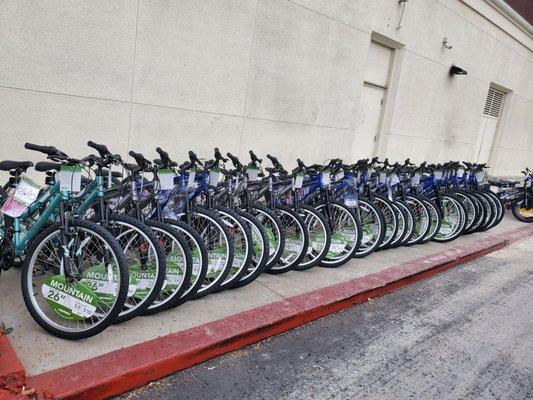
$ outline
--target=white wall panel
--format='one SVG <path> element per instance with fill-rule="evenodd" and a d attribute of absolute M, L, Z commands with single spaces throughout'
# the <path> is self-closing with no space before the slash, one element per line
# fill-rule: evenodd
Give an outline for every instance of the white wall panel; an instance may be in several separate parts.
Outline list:
<path fill-rule="evenodd" d="M 113 151 L 123 154 L 127 153 L 129 110 L 129 104 L 119 102 L 80 98 L 75 97 L 0 88 L 0 136 L 2 144 L 0 148 L 0 159 L 41 161 L 47 159 L 45 155 L 37 152 L 24 149 L 24 143 L 28 141 L 43 145 L 52 145 L 74 157 L 83 157 L 95 151 L 85 145 L 89 139 L 99 143 L 107 143 Z M 39 174 L 40 179 L 44 179 L 43 175 Z M 6 176 L 2 171 L 2 179 Z"/>
<path fill-rule="evenodd" d="M 70 2 L 58 1 L 5 0 L 0 2 L 0 85 L 21 88 L 130 101 L 137 4 L 136 0 L 103 0 Z"/>
<path fill-rule="evenodd" d="M 256 6 L 256 0 L 228 0 L 200 1 L 189 0 L 169 1 L 156 1 L 142 0 L 140 4 L 134 89 L 133 97 L 136 102 L 239 115 L 243 115 L 247 76 L 253 32 L 253 25 Z"/>
<path fill-rule="evenodd" d="M 361 77 L 364 71 L 366 50 L 369 42 L 369 35 L 338 23 L 330 19 L 284 0 L 260 0 L 258 10 L 246 110 L 246 116 L 335 127 L 353 128 L 361 87 Z"/>

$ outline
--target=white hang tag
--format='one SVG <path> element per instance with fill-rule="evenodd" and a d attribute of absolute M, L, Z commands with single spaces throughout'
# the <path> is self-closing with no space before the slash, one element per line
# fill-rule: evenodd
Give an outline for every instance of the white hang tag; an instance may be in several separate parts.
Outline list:
<path fill-rule="evenodd" d="M 220 171 L 217 169 L 212 169 L 209 174 L 209 185 L 215 187 L 218 185 L 220 178 Z"/>
<path fill-rule="evenodd" d="M 112 171 L 110 167 L 109 166 L 108 173 L 108 179 L 107 183 L 108 181 L 107 188 L 110 189 L 111 189 L 112 185 Z"/>
<path fill-rule="evenodd" d="M 441 171 L 435 171 L 434 175 L 436 179 L 441 179 L 443 175 L 443 172 Z"/>
<path fill-rule="evenodd" d="M 465 175 L 465 170 L 463 168 L 459 168 L 457 171 L 457 176 L 461 178 L 462 177 Z"/>
<path fill-rule="evenodd" d="M 393 174 L 391 177 L 390 181 L 390 185 L 395 185 L 400 182 L 400 180 L 396 174 Z"/>
<path fill-rule="evenodd" d="M 298 173 L 294 179 L 294 187 L 295 189 L 299 189 L 302 188 L 303 185 L 304 175 L 303 173 Z"/>
<path fill-rule="evenodd" d="M 257 181 L 259 172 L 259 169 L 251 167 L 246 168 L 246 172 L 248 176 L 248 180 L 251 181 Z"/>
<path fill-rule="evenodd" d="M 379 179 L 380 182 L 385 182 L 386 180 L 386 172 L 380 172 Z"/>
<path fill-rule="evenodd" d="M 3 205 L 1 211 L 5 214 L 12 217 L 18 217 L 36 200 L 39 193 L 40 187 L 30 179 L 24 176 L 21 179 L 14 191 Z"/>
<path fill-rule="evenodd" d="M 485 177 L 485 173 L 481 171 L 479 171 L 475 173 L 476 180 L 479 182 L 482 182 L 483 181 Z"/>
<path fill-rule="evenodd" d="M 345 174 L 344 171 L 340 171 L 335 175 L 335 179 L 336 181 L 341 180 L 343 179 Z"/>
<path fill-rule="evenodd" d="M 62 191 L 73 192 L 75 193 L 81 191 L 81 167 L 77 165 L 62 165 L 60 171 L 59 175 L 60 189 Z"/>
<path fill-rule="evenodd" d="M 324 170 L 321 177 L 322 179 L 322 185 L 324 186 L 328 186 L 331 182 L 331 174 L 329 170 Z"/>
<path fill-rule="evenodd" d="M 175 175 L 173 170 L 171 169 L 162 169 L 157 172 L 157 173 L 160 183 L 160 189 L 163 190 L 169 190 L 173 188 L 174 186 L 174 177 Z"/>
<path fill-rule="evenodd" d="M 189 188 L 193 188 L 195 183 L 195 181 L 196 169 L 190 169 L 189 172 L 187 185 Z"/>
<path fill-rule="evenodd" d="M 420 175 L 419 173 L 415 173 L 413 177 L 412 176 L 411 181 L 412 185 L 418 185 L 420 181 Z"/>

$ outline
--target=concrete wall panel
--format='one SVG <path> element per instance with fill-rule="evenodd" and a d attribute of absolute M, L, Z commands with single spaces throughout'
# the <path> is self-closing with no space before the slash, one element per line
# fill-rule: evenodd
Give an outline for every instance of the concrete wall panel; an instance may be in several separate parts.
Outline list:
<path fill-rule="evenodd" d="M 257 17 L 246 111 L 247 116 L 269 119 L 344 128 L 353 128 L 362 84 L 360 78 L 364 72 L 366 50 L 370 41 L 369 35 L 351 28 L 304 8 L 284 0 L 265 1 L 260 0 Z"/>
<path fill-rule="evenodd" d="M 68 2 L 54 1 L 7 0 L 0 2 L 0 85 L 28 89 L 72 94 L 91 97 L 100 97 L 108 99 L 130 100 L 137 4 L 136 0 L 124 0 L 110 1 L 104 0 Z"/>
<path fill-rule="evenodd" d="M 348 130 L 328 128 L 281 122 L 258 120 L 246 118 L 244 122 L 243 139 L 240 154 L 243 160 L 249 160 L 248 151 L 251 149 L 255 151 L 259 157 L 264 157 L 268 153 L 275 155 L 286 168 L 293 168 L 296 164 L 296 159 L 300 158 L 307 164 L 322 162 L 327 158 L 336 157 L 343 157 L 349 160 L 353 132 Z M 263 161 L 265 166 L 270 166 L 270 162 L 266 157 Z"/>
<path fill-rule="evenodd" d="M 140 105 L 134 105 L 132 112 L 132 120 L 130 146 L 134 151 L 140 152 L 150 159 L 158 158 L 155 148 L 158 146 L 168 152 L 171 158 L 181 163 L 188 160 L 187 152 L 192 149 L 202 158 L 209 159 L 213 157 L 213 149 L 217 146 L 225 153 L 229 151 L 238 153 L 240 145 L 242 118 L 214 114 Z"/>
<path fill-rule="evenodd" d="M 46 156 L 40 153 L 24 149 L 24 143 L 28 141 L 43 145 L 52 145 L 74 157 L 84 157 L 94 151 L 85 144 L 89 140 L 101 143 L 106 143 L 116 152 L 123 154 L 127 153 L 128 134 L 129 104 L 119 102 L 88 99 L 75 97 L 0 88 L 0 137 L 2 141 L 0 148 L 0 160 L 10 159 L 40 161 L 45 160 Z M 7 177 L 2 171 L 2 178 Z"/>
<path fill-rule="evenodd" d="M 186 0 L 174 1 L 148 1 L 144 0 L 140 2 L 136 57 L 135 80 L 133 97 L 136 102 L 229 114 L 243 115 L 246 86 L 253 32 L 253 25 L 256 8 L 256 0 L 220 0 L 207 2 Z"/>

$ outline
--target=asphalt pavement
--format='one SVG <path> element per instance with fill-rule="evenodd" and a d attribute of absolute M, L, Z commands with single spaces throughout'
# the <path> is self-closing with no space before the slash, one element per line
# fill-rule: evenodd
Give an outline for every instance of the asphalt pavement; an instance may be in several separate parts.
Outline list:
<path fill-rule="evenodd" d="M 123 395 L 121 399 L 393 399 L 533 399 L 533 239 L 528 239 L 469 263 L 408 286 L 388 295 L 375 299 L 232 353 L 214 359 Z"/>

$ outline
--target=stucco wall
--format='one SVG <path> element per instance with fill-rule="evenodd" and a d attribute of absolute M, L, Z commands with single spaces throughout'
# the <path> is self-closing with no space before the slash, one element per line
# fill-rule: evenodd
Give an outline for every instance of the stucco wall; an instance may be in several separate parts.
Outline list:
<path fill-rule="evenodd" d="M 131 148 L 153 157 L 158 144 L 181 162 L 190 148 L 209 158 L 215 145 L 244 157 L 249 149 L 278 154 L 281 160 L 292 164 L 298 155 L 313 163 L 335 155 L 351 161 L 358 156 L 354 139 L 366 57 L 373 31 L 402 44 L 396 52 L 389 93 L 386 102 L 378 153 L 394 159 L 435 160 L 472 159 L 488 85 L 495 83 L 510 91 L 491 163 L 495 175 L 515 175 L 526 164 L 533 165 L 533 37 L 519 30 L 482 0 L 411 0 L 404 5 L 395 0 L 267 0 L 157 1 L 153 0 L 73 1 L 35 1 L 7 0 L 0 2 L 0 159 L 42 159 L 38 154 L 23 150 L 24 141 L 53 145 L 79 157 L 89 152 L 84 143 L 89 139 L 107 143 L 112 151 L 124 153 Z M 469 71 L 467 76 L 449 78 L 448 71 L 452 63 Z M 443 49 L 442 37 L 447 36 L 454 48 Z"/>

